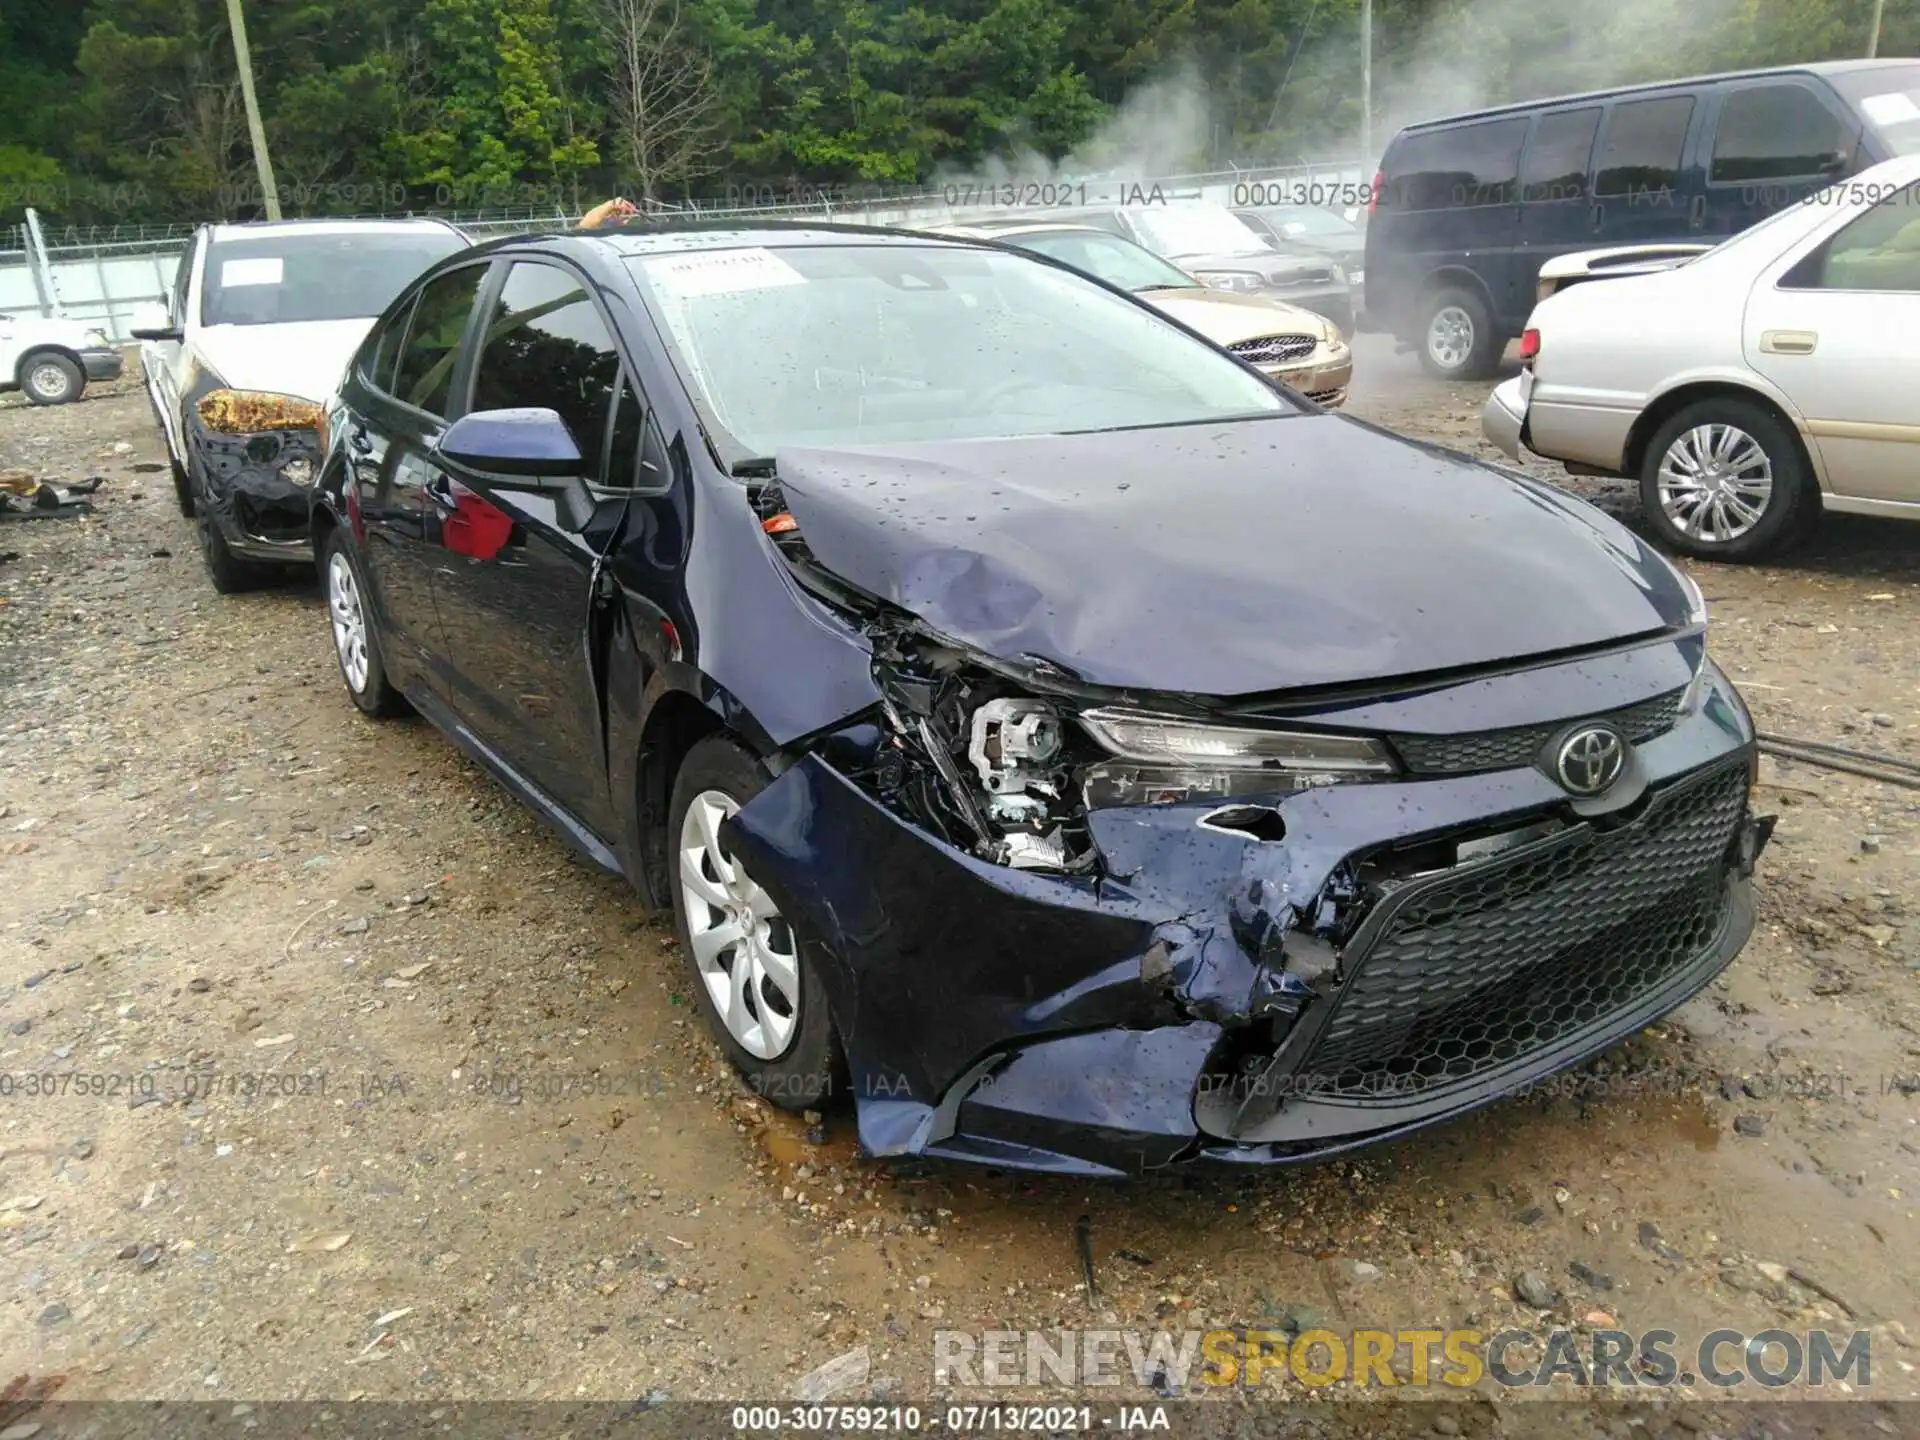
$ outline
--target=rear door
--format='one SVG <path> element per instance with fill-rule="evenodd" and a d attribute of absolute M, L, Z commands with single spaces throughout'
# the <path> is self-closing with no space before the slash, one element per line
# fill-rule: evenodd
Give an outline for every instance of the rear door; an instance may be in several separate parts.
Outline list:
<path fill-rule="evenodd" d="M 447 659 L 433 594 L 433 573 L 441 546 L 439 518 L 427 492 L 435 473 L 431 456 L 446 425 L 450 397 L 456 392 L 462 348 L 489 266 L 483 261 L 445 271 L 424 285 L 406 319 L 404 338 L 396 340 L 391 383 L 371 404 L 368 433 L 350 433 L 342 442 L 365 463 L 356 465 L 356 475 L 371 476 L 375 483 L 358 489 L 358 505 L 367 536 L 364 552 L 371 582 L 391 639 L 407 652 L 404 664 L 429 676 L 438 688 L 446 689 Z M 375 347 L 376 364 L 387 365 L 383 345 Z"/>
<path fill-rule="evenodd" d="M 1705 149 L 1705 183 L 1699 234 L 1710 242 L 1725 239 L 1788 205 L 1800 203 L 1819 188 L 1852 171 L 1860 148 L 1863 125 L 1829 89 L 1802 76 L 1778 76 L 1725 83 L 1715 93 L 1713 119 Z"/>
<path fill-rule="evenodd" d="M 1686 240 L 1701 217 L 1699 168 L 1688 164 L 1691 138 L 1706 118 L 1702 99 L 1692 91 L 1672 91 L 1610 102 L 1601 127 L 1590 193 L 1588 248 Z"/>
<path fill-rule="evenodd" d="M 553 260 L 513 259 L 485 304 L 489 322 L 479 335 L 466 413 L 529 407 L 552 409 L 568 424 L 587 472 L 563 489 L 466 471 L 441 458 L 430 496 L 446 537 L 435 578 L 436 601 L 445 631 L 457 708 L 479 736 L 505 760 L 599 837 L 613 835 L 597 667 L 604 650 L 594 631 L 604 620 L 612 591 L 602 581 L 601 564 L 626 515 L 640 440 L 639 411 L 610 322 L 581 275 Z"/>
<path fill-rule="evenodd" d="M 1520 225 L 1523 256 L 1517 268 L 1523 303 L 1530 309 L 1541 266 L 1550 259 L 1592 247 L 1589 186 L 1593 154 L 1604 109 L 1595 104 L 1569 109 L 1551 110 L 1539 114 L 1530 138 L 1522 170 Z"/>
<path fill-rule="evenodd" d="M 1920 419 L 1914 404 L 1920 393 L 1920 184 L 1878 202 L 1805 251 L 1786 256 L 1756 284 L 1748 306 L 1743 343 L 1747 362 L 1781 388 L 1806 420 L 1834 491 L 1845 496 L 1920 505 Z"/>

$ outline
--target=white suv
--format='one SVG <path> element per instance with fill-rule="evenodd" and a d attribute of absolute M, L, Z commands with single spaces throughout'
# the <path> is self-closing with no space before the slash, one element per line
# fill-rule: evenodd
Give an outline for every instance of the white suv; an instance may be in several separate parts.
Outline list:
<path fill-rule="evenodd" d="M 18 389 L 35 405 L 59 405 L 79 400 L 88 382 L 116 379 L 123 371 L 123 357 L 103 329 L 77 320 L 0 314 L 0 391 Z"/>
<path fill-rule="evenodd" d="M 309 489 L 322 457 L 318 435 L 322 408 L 380 313 L 426 266 L 472 243 L 445 221 L 410 219 L 276 222 L 202 227 L 183 254 L 166 310 L 144 317 L 138 329 L 149 397 L 166 440 L 182 513 L 197 520 L 202 551 L 216 590 L 226 593 L 248 588 L 279 567 L 310 564 Z"/>

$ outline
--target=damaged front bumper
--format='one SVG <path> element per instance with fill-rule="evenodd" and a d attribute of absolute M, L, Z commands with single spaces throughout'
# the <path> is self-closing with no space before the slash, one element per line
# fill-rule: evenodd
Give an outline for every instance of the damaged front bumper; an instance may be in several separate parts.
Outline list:
<path fill-rule="evenodd" d="M 1082 876 L 1026 872 L 961 852 L 887 809 L 846 773 L 862 726 L 801 757 L 729 823 L 730 843 L 787 914 L 809 934 L 850 1067 L 862 1145 L 872 1154 L 930 1154 L 1043 1171 L 1124 1176 L 1188 1160 L 1280 1164 L 1375 1142 L 1478 1107 L 1582 1061 L 1655 1020 L 1707 984 L 1741 949 L 1753 927 L 1752 869 L 1772 826 L 1749 811 L 1754 736 L 1737 696 L 1716 677 L 1705 705 L 1635 749 L 1646 791 L 1624 811 L 1582 819 L 1538 768 L 1317 788 L 1273 798 L 1278 840 L 1211 823 L 1218 801 L 1095 809 L 1086 819 L 1102 865 Z"/>
<path fill-rule="evenodd" d="M 315 428 L 230 429 L 246 416 L 216 409 L 213 424 L 203 412 L 203 406 L 189 407 L 186 414 L 187 449 L 201 511 L 219 529 L 230 551 L 244 559 L 289 564 L 312 562 L 310 522 L 312 484 L 322 459 L 321 440 Z M 260 416 L 253 423 L 272 424 L 274 416 Z"/>

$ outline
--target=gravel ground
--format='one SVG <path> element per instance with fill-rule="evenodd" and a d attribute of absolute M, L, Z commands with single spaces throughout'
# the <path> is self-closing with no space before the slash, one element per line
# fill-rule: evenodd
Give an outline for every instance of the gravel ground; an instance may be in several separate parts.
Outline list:
<path fill-rule="evenodd" d="M 1182 1173 L 1117 1187 L 858 1158 L 844 1117 L 813 1126 L 767 1111 L 734 1083 L 702 1028 L 665 920 L 582 862 L 424 724 L 366 722 L 345 700 L 311 587 L 218 598 L 173 499 L 145 398 L 131 379 L 57 411 L 0 404 L 0 461 L 56 480 L 106 476 L 91 516 L 0 523 L 0 850 L 8 900 L 0 937 L 0 1354 L 66 1398 L 426 1399 L 789 1398 L 804 1372 L 865 1345 L 872 1373 L 854 1398 L 933 1396 L 932 1337 L 937 1328 L 1598 1326 L 1872 1331 L 1872 1397 L 1915 1397 L 1920 1165 L 1920 792 L 1768 761 L 1761 800 L 1782 819 L 1763 867 L 1761 932 L 1706 997 L 1608 1057 L 1613 1092 L 1592 1100 L 1517 1101 L 1356 1159 L 1243 1178 Z M 1767 729 L 1920 759 L 1920 527 L 1835 521 L 1788 564 L 1694 568 L 1714 611 L 1716 650 Z M 1362 341 L 1353 413 L 1476 453 L 1483 385 L 1437 385 L 1384 345 Z M 1700 1422 L 1669 1406 L 1642 1408 L 1654 1435 Z M 1073 1232 L 1087 1216 L 1097 1290 L 1084 1287 Z M 1598 1411 L 1553 1433 L 1627 1433 Z M 1467 1434 L 1516 1423 L 1469 1406 Z M 1618 513 L 1629 508 L 1618 488 L 1577 482 Z"/>

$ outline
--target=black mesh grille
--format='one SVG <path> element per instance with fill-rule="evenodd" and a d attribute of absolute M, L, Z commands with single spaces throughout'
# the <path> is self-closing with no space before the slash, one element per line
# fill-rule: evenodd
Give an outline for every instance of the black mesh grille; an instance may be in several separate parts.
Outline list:
<path fill-rule="evenodd" d="M 1229 348 L 1235 355 L 1253 364 L 1284 364 L 1304 359 L 1312 354 L 1318 343 L 1316 336 L 1300 334 L 1290 334 L 1265 337 L 1232 344 Z"/>
<path fill-rule="evenodd" d="M 1569 722 L 1555 723 L 1465 734 L 1433 736 L 1395 735 L 1389 738 L 1411 774 L 1452 775 L 1522 767 L 1533 763 L 1545 743 Z M 1631 743 L 1640 743 L 1673 728 L 1685 690 L 1676 690 L 1603 715 L 1581 718 L 1613 723 Z"/>
<path fill-rule="evenodd" d="M 1723 922 L 1725 857 L 1745 810 L 1748 777 L 1743 764 L 1708 772 L 1656 798 L 1638 822 L 1610 832 L 1577 830 L 1510 857 L 1494 859 L 1437 882 L 1410 882 L 1421 888 L 1392 911 L 1333 1002 L 1335 1009 L 1302 1077 L 1316 1094 L 1381 1097 L 1415 1094 L 1458 1083 L 1568 1037 L 1648 994 L 1702 958 Z"/>

